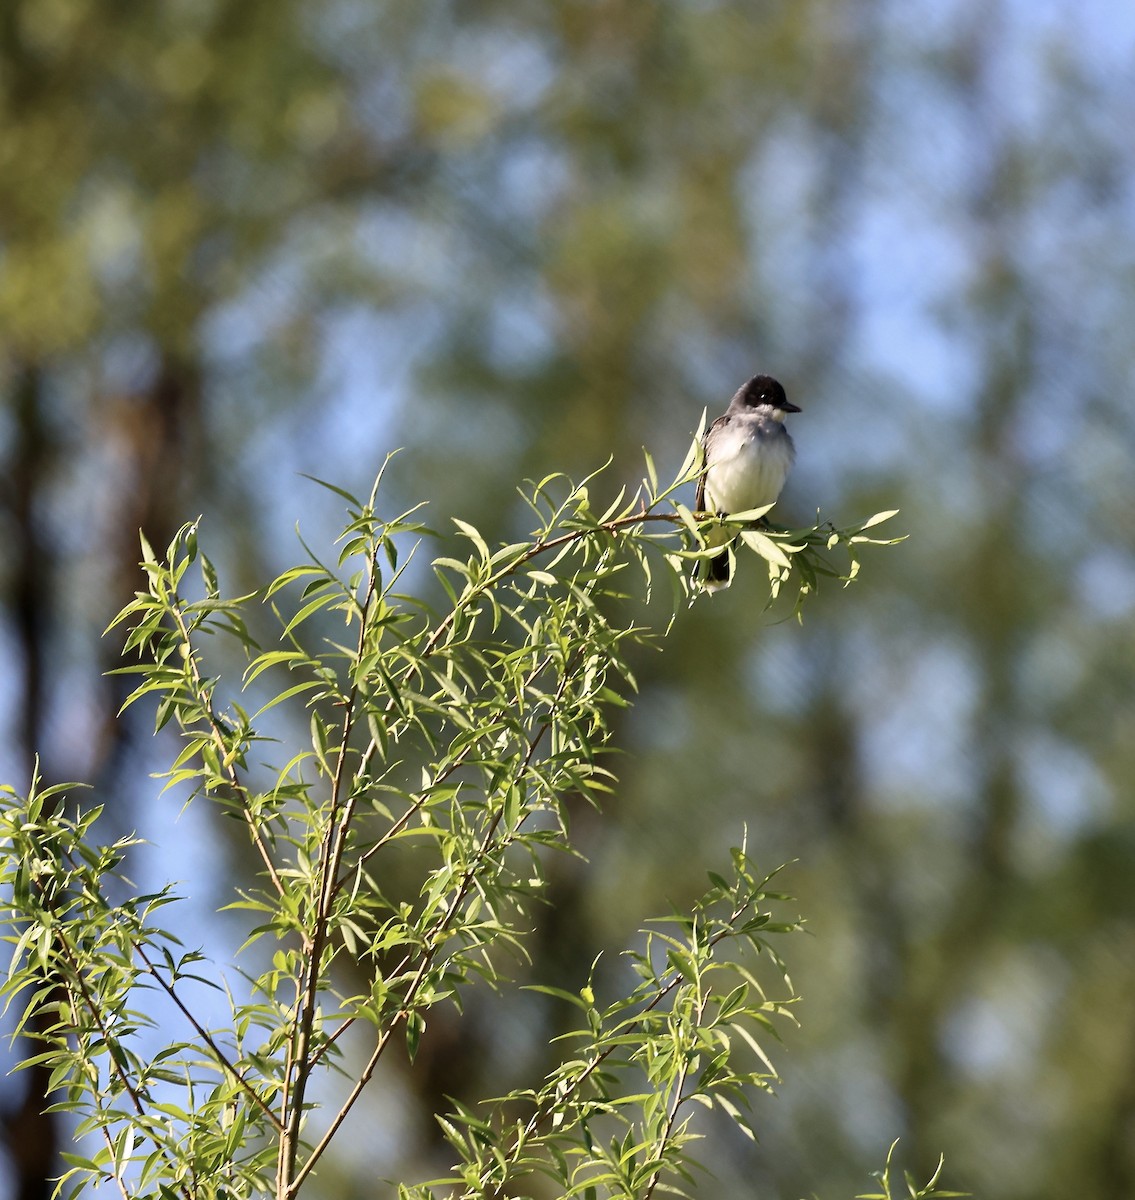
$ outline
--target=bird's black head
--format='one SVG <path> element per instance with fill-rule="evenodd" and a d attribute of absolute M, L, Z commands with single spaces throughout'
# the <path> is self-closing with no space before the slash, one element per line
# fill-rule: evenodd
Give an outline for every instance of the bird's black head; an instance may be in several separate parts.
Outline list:
<path fill-rule="evenodd" d="M 784 413 L 801 412 L 800 408 L 788 401 L 783 386 L 769 375 L 755 375 L 737 391 L 733 400 L 734 405 L 748 407 L 767 406 Z"/>

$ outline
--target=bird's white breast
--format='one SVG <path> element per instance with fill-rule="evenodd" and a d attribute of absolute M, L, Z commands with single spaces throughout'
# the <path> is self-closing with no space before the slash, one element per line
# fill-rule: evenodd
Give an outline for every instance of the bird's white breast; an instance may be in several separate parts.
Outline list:
<path fill-rule="evenodd" d="M 734 513 L 765 506 L 775 502 L 783 487 L 795 457 L 792 441 L 779 421 L 765 420 L 734 420 L 715 441 L 706 477 L 706 507 L 711 511 Z"/>

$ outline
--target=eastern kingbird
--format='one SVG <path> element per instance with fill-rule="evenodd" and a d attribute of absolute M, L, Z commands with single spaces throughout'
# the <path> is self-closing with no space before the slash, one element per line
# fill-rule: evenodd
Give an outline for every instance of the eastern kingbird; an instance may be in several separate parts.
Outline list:
<path fill-rule="evenodd" d="M 754 375 L 735 393 L 725 413 L 711 424 L 703 440 L 704 468 L 697 487 L 695 510 L 725 516 L 773 504 L 777 500 L 796 456 L 794 444 L 784 425 L 785 414 L 802 410 L 788 401 L 781 383 L 767 375 Z M 706 589 L 712 592 L 728 586 L 731 580 L 729 545 L 732 535 L 720 529 L 707 534 L 709 544 L 726 546 L 720 553 L 699 563 L 698 577 Z"/>

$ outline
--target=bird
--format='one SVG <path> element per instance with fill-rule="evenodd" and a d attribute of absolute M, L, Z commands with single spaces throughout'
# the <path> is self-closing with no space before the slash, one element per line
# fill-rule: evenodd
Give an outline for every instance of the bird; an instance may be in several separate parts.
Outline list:
<path fill-rule="evenodd" d="M 703 468 L 697 487 L 695 511 L 702 514 L 710 512 L 725 516 L 771 505 L 778 499 L 795 459 L 795 445 L 784 424 L 786 414 L 803 411 L 787 400 L 783 386 L 769 375 L 759 374 L 752 377 L 735 392 L 724 414 L 714 421 L 703 438 Z M 698 563 L 697 576 L 706 590 L 712 592 L 729 586 L 732 573 L 729 548 L 734 536 L 720 528 L 707 535 L 708 544 L 724 546 L 720 553 Z"/>

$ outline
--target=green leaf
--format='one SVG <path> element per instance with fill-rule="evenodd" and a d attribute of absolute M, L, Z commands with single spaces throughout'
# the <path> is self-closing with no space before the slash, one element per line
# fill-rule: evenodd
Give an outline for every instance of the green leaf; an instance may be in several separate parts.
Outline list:
<path fill-rule="evenodd" d="M 453 522 L 465 537 L 472 541 L 483 561 L 488 562 L 492 558 L 489 549 L 480 532 L 472 525 L 458 518 L 452 518 Z"/>
<path fill-rule="evenodd" d="M 740 531 L 740 536 L 744 543 L 773 565 L 787 569 L 792 565 L 787 556 L 777 543 L 766 535 L 756 530 L 744 529 Z"/>
<path fill-rule="evenodd" d="M 590 1001 L 586 996 L 548 985 L 525 985 L 524 990 L 537 992 L 549 995 L 565 1001 L 585 1011 L 593 1007 L 593 997 Z"/>
<path fill-rule="evenodd" d="M 406 1039 L 407 1051 L 410 1062 L 413 1063 L 420 1043 L 420 1039 L 425 1027 L 425 1021 L 421 1014 L 415 1011 L 409 1014 L 406 1019 Z"/>
<path fill-rule="evenodd" d="M 312 475 L 302 472 L 297 472 L 303 477 L 330 491 L 344 499 L 355 509 L 362 509 L 361 502 L 351 493 L 336 485 Z"/>

